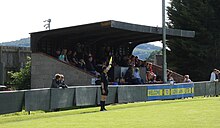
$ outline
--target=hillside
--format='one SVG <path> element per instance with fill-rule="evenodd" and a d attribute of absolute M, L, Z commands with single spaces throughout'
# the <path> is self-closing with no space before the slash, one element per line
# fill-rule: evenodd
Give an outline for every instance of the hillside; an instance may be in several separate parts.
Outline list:
<path fill-rule="evenodd" d="M 152 52 L 157 50 L 161 50 L 161 47 L 156 46 L 151 44 L 145 43 L 147 44 L 141 44 L 137 46 L 134 50 L 132 54 L 139 57 L 141 60 L 146 60 L 146 58 L 148 58 Z"/>
<path fill-rule="evenodd" d="M 144 60 L 149 57 L 152 52 L 156 50 L 160 50 L 161 48 L 157 46 L 149 44 L 145 43 L 147 44 L 142 44 L 137 46 L 134 50 L 132 54 L 139 57 L 142 60 Z M 0 43 L 1 46 L 8 46 L 23 47 L 30 47 L 30 38 L 22 38 L 22 39 L 14 41 L 8 42 L 6 42 Z"/>
<path fill-rule="evenodd" d="M 30 47 L 30 38 L 22 38 L 22 39 L 14 41 L 6 42 L 4 42 L 0 43 L 1 46 L 9 46 L 22 47 Z"/>

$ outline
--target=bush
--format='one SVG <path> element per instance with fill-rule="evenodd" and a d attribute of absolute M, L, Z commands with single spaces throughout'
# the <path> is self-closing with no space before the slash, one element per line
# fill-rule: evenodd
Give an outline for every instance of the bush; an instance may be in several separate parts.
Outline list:
<path fill-rule="evenodd" d="M 30 89 L 31 81 L 31 58 L 29 57 L 27 57 L 27 61 L 24 68 L 20 69 L 20 71 L 16 72 L 8 72 L 9 75 L 12 80 L 13 81 L 9 82 L 10 84 L 14 85 L 16 89 L 20 90 L 25 89 Z"/>

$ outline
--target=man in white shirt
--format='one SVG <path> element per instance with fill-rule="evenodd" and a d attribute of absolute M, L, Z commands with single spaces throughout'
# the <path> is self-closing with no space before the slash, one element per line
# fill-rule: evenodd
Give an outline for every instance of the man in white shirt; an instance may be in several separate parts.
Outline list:
<path fill-rule="evenodd" d="M 217 73 L 217 69 L 214 69 L 211 74 L 210 79 L 210 81 L 218 81 L 218 79 L 216 77 Z"/>

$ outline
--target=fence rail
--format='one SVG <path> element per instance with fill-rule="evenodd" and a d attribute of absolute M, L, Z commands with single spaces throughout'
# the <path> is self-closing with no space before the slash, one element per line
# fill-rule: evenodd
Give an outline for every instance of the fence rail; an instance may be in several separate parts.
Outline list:
<path fill-rule="evenodd" d="M 54 89 L 48 88 L 27 90 L 15 91 L 4 91 L 0 92 L 0 114 L 4 114 L 18 112 L 22 111 L 22 107 L 27 111 L 32 111 L 39 110 L 48 111 L 59 108 L 67 108 L 77 106 L 96 106 L 99 104 L 100 96 L 100 86 L 76 86 L 71 88 L 61 89 Z M 174 99 L 187 97 L 200 96 L 215 96 L 220 94 L 220 82 L 210 82 L 204 81 L 206 82 L 197 82 L 188 84 L 162 85 L 133 85 L 113 86 L 109 86 L 109 95 L 106 102 L 108 104 L 118 103 L 141 102 L 152 100 L 170 99 Z"/>

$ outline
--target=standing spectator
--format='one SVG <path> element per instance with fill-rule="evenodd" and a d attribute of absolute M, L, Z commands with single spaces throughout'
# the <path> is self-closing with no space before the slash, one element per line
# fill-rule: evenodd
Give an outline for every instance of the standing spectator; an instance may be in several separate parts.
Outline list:
<path fill-rule="evenodd" d="M 210 81 L 214 82 L 212 81 L 217 81 L 216 75 L 218 74 L 218 70 L 216 69 L 214 69 L 211 74 L 210 79 Z"/>
<path fill-rule="evenodd" d="M 60 87 L 64 88 L 68 88 L 69 87 L 65 84 L 64 79 L 64 75 L 60 74 Z"/>
<path fill-rule="evenodd" d="M 60 84 L 60 80 L 61 80 L 60 74 L 55 74 L 55 78 L 53 78 L 51 88 L 59 88 Z"/>
<path fill-rule="evenodd" d="M 189 75 L 185 75 L 184 78 L 183 82 L 186 83 L 192 82 L 189 77 Z"/>
<path fill-rule="evenodd" d="M 219 83 L 220 81 L 220 70 L 217 70 L 217 75 Z"/>

